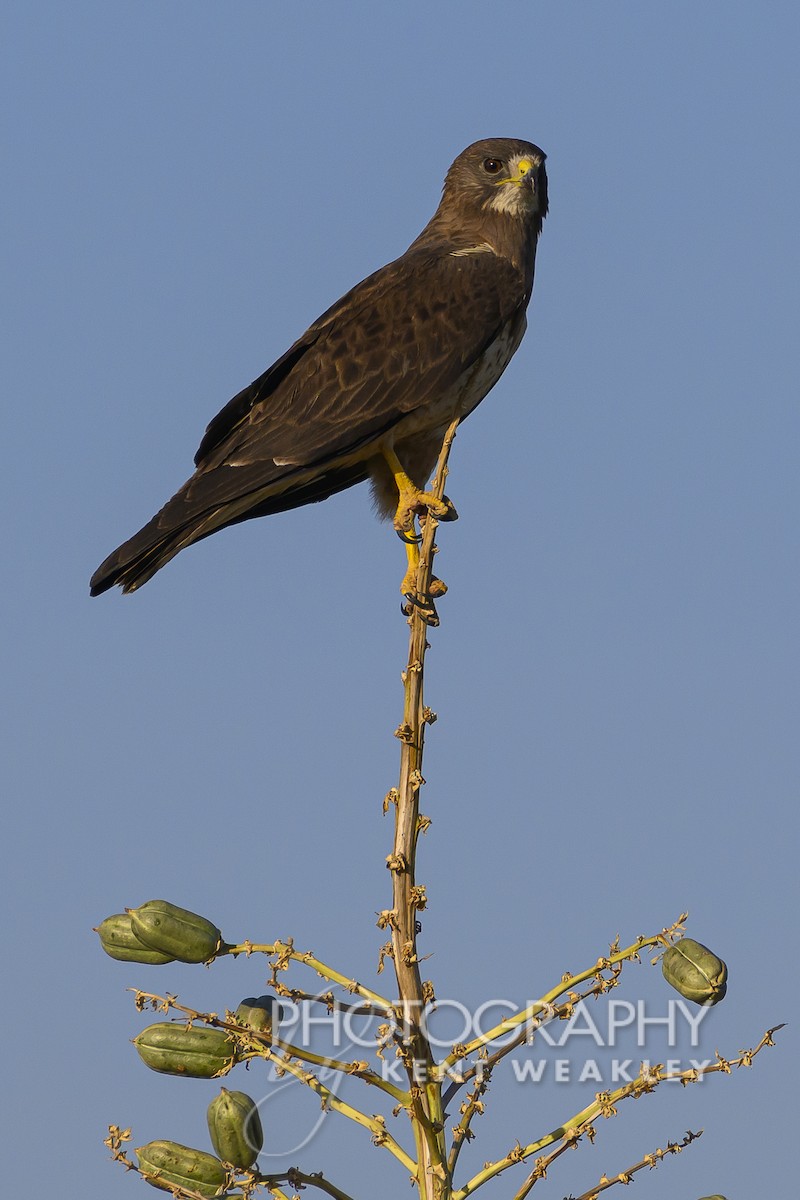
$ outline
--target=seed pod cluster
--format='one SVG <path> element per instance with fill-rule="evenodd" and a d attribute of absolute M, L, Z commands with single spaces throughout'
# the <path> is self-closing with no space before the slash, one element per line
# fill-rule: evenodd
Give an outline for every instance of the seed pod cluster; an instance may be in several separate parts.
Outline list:
<path fill-rule="evenodd" d="M 228 1181 L 228 1172 L 219 1159 L 210 1154 L 168 1140 L 155 1140 L 135 1150 L 140 1170 L 147 1174 L 147 1182 L 165 1191 L 177 1186 L 196 1192 L 205 1197 L 214 1197 L 222 1192 Z"/>
<path fill-rule="evenodd" d="M 722 1000 L 727 990 L 727 965 L 704 945 L 690 938 L 685 937 L 668 948 L 662 958 L 662 972 L 666 981 L 686 999 L 705 1006 L 712 1006 Z"/>
<path fill-rule="evenodd" d="M 219 1095 L 209 1105 L 207 1113 L 208 1126 L 212 1144 L 220 1159 L 242 1170 L 247 1170 L 254 1164 L 263 1145 L 263 1132 L 256 1103 L 251 1097 L 242 1092 L 222 1088 Z"/>
<path fill-rule="evenodd" d="M 279 1024 L 282 1013 L 281 1006 L 275 998 L 269 995 L 263 995 L 258 997 L 247 997 L 238 1006 L 234 1014 L 236 1023 L 250 1028 L 261 1033 L 269 1033 Z"/>
<path fill-rule="evenodd" d="M 143 944 L 158 952 L 166 954 L 181 962 L 197 964 L 211 960 L 223 942 L 221 932 L 212 922 L 199 915 L 163 900 L 151 900 L 137 908 L 128 910 L 133 933 Z"/>
<path fill-rule="evenodd" d="M 134 933 L 130 914 L 126 912 L 107 917 L 94 931 L 98 933 L 102 949 L 112 958 L 122 961 L 161 965 L 174 961 L 174 955 L 151 948 Z"/>
<path fill-rule="evenodd" d="M 169 1022 L 151 1024 L 132 1041 L 145 1065 L 156 1072 L 195 1078 L 214 1078 L 227 1074 L 237 1061 L 235 1044 L 224 1030 Z"/>

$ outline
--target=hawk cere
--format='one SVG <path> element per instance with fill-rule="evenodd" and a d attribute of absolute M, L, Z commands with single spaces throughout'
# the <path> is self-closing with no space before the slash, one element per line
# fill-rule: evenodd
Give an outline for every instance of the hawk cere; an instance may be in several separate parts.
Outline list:
<path fill-rule="evenodd" d="M 441 203 L 425 228 L 402 256 L 365 279 L 325 312 L 265 373 L 232 399 L 209 424 L 195 458 L 196 472 L 149 523 L 105 560 L 91 579 L 92 596 L 119 584 L 126 593 L 139 588 L 183 548 L 229 525 L 318 501 L 370 478 L 379 513 L 390 517 L 408 544 L 409 568 L 400 590 L 412 591 L 415 568 L 414 517 L 428 510 L 441 519 L 453 510 L 424 491 L 449 423 L 467 416 L 496 383 L 522 340 L 533 283 L 536 247 L 548 206 L 544 151 L 527 141 L 489 138 L 472 144 L 455 159 L 446 176 Z"/>

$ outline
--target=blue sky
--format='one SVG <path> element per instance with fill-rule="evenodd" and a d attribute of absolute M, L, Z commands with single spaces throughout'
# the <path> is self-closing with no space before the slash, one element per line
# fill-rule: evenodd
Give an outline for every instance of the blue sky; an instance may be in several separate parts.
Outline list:
<path fill-rule="evenodd" d="M 54 1170 L 87 1200 L 132 1196 L 144 1186 L 109 1163 L 101 1142 L 108 1122 L 134 1126 L 136 1145 L 159 1136 L 207 1147 L 203 1112 L 215 1089 L 147 1073 L 127 1041 L 142 1027 L 125 987 L 176 990 L 186 1002 L 219 1009 L 261 989 L 264 973 L 254 961 L 201 968 L 125 968 L 100 954 L 91 927 L 109 913 L 160 895 L 213 917 L 229 939 L 289 937 L 365 981 L 374 980 L 391 834 L 380 801 L 395 779 L 406 629 L 397 602 L 404 553 L 359 487 L 325 504 L 228 530 L 181 555 L 138 595 L 88 600 L 87 579 L 102 557 L 143 523 L 184 480 L 206 422 L 351 284 L 403 251 L 434 211 L 446 166 L 469 141 L 492 135 L 527 137 L 547 149 L 551 196 L 526 339 L 500 384 L 458 434 L 448 487 L 462 518 L 441 531 L 438 570 L 450 585 L 428 661 L 428 701 L 441 716 L 428 737 L 424 809 L 433 819 L 418 870 L 430 894 L 421 943 L 439 995 L 473 1006 L 490 997 L 524 1000 L 597 958 L 618 931 L 625 943 L 690 911 L 689 933 L 719 950 L 731 968 L 729 996 L 702 1024 L 702 1049 L 733 1054 L 791 1015 L 799 977 L 791 948 L 797 911 L 798 513 L 797 8 L 792 4 L 356 3 L 33 3 L 9 5 L 2 74 L 7 118 L 5 357 L 6 397 L 4 652 L 6 841 L 6 1085 L 13 1098 L 6 1166 L 18 1179 Z M 539 1186 L 544 1199 L 582 1190 L 688 1129 L 706 1129 L 701 1143 L 636 1183 L 647 1200 L 788 1193 L 795 1029 L 750 1070 L 632 1104 Z M 318 1117 L 314 1100 L 289 1090 L 266 1108 L 267 1169 L 295 1161 L 361 1196 L 409 1194 L 403 1171 L 332 1117 L 300 1153 L 279 1157 Z M 477 1166 L 576 1112 L 586 1091 L 568 1084 L 532 1086 L 497 1080 L 469 1162 Z M 646 966 L 628 972 L 618 996 L 665 1012 L 660 975 Z M 269 1088 L 254 1071 L 231 1084 L 264 1098 Z M 656 1035 L 630 1055 L 664 1056 Z M 486 1198 L 514 1194 L 509 1175 Z"/>

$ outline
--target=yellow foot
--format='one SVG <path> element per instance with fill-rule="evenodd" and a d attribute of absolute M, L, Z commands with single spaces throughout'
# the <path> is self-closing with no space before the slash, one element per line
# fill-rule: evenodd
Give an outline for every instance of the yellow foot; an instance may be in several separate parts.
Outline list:
<path fill-rule="evenodd" d="M 401 593 L 405 596 L 412 596 L 416 595 L 417 589 L 417 582 L 418 564 L 410 564 L 400 586 Z M 444 595 L 448 591 L 447 586 L 440 578 L 432 577 L 428 594 L 432 598 L 438 598 Z"/>
<path fill-rule="evenodd" d="M 451 521 L 457 519 L 458 515 L 452 503 L 446 496 L 441 501 L 431 493 L 420 490 L 412 486 L 401 490 L 393 524 L 400 535 L 413 532 L 415 516 L 424 516 L 429 513 L 439 521 Z"/>

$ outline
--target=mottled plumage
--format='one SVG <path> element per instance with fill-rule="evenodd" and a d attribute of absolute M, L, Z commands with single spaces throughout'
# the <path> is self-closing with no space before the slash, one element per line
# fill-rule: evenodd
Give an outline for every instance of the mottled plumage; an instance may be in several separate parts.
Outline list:
<path fill-rule="evenodd" d="M 422 489 L 431 473 L 446 425 L 456 416 L 465 417 L 495 384 L 517 347 L 525 329 L 525 312 L 532 289 L 536 244 L 548 206 L 543 152 L 526 141 L 490 138 L 470 146 L 455 161 L 447 174 L 441 203 L 428 225 L 402 256 L 361 282 L 327 311 L 263 375 L 232 399 L 210 423 L 195 458 L 196 472 L 146 526 L 105 560 L 91 580 L 92 595 L 119 583 L 125 592 L 136 589 L 186 546 L 230 524 L 320 500 L 371 477 L 379 511 L 389 516 L 398 506 L 398 458 L 411 483 Z"/>

